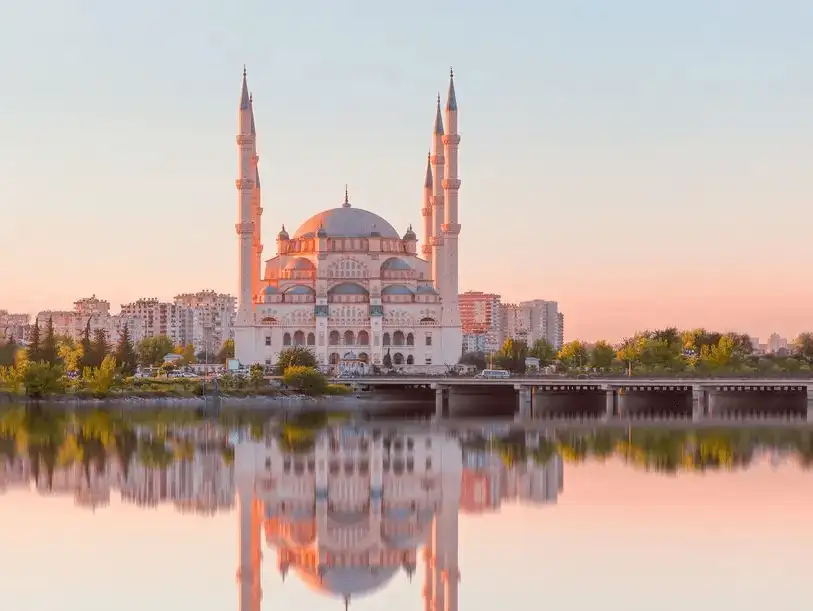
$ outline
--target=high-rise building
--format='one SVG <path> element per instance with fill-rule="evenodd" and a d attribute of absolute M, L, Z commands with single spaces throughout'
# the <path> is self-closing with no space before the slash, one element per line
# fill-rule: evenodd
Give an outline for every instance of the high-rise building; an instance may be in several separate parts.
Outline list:
<path fill-rule="evenodd" d="M 501 326 L 500 295 L 491 293 L 485 293 L 478 291 L 468 291 L 459 295 L 460 313 L 463 336 L 463 352 L 492 352 L 499 349 L 501 342 L 500 330 Z"/>
<path fill-rule="evenodd" d="M 191 342 L 192 312 L 189 308 L 171 303 L 161 302 L 156 298 L 143 298 L 131 303 L 122 305 L 119 317 L 119 325 L 127 323 L 133 342 L 137 342 L 145 338 L 160 336 L 167 336 L 176 345 L 184 345 Z"/>
<path fill-rule="evenodd" d="M 558 311 L 558 302 L 538 299 L 514 304 L 502 304 L 501 309 L 501 329 L 503 341 L 509 338 L 526 342 L 531 345 L 538 340 L 543 339 L 556 348 L 561 348 L 564 340 L 563 326 L 565 321 L 562 313 Z"/>
<path fill-rule="evenodd" d="M 39 312 L 36 317 L 36 323 L 43 329 L 49 320 L 53 323 L 54 334 L 79 339 L 84 333 L 88 325 L 92 334 L 99 329 L 105 331 L 110 342 L 117 339 L 114 317 L 110 316 L 110 305 L 108 301 L 99 299 L 94 295 L 90 297 L 78 299 L 74 304 L 74 310 L 48 310 Z"/>
<path fill-rule="evenodd" d="M 188 342 L 193 344 L 196 352 L 207 350 L 216 352 L 226 340 L 234 338 L 234 328 L 236 309 L 236 298 L 231 295 L 218 293 L 210 290 L 205 290 L 195 293 L 188 293 L 177 295 L 174 300 L 176 306 L 188 309 L 191 313 L 191 327 L 188 331 Z"/>
<path fill-rule="evenodd" d="M 12 337 L 16 340 L 25 340 L 27 337 L 28 327 L 30 318 L 28 314 L 20 314 L 10 313 L 4 309 L 0 311 L 0 339 L 4 340 Z"/>

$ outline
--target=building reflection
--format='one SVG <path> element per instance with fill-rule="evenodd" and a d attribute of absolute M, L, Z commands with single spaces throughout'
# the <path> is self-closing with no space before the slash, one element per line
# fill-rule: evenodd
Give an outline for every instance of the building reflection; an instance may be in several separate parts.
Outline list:
<path fill-rule="evenodd" d="M 562 463 L 558 455 L 541 465 L 531 459 L 507 467 L 494 450 L 465 448 L 459 440 L 442 433 L 399 434 L 344 427 L 322 430 L 304 452 L 285 447 L 272 435 L 262 442 L 244 441 L 236 446 L 235 463 L 239 512 L 238 603 L 239 611 L 260 611 L 262 591 L 260 580 L 263 542 L 275 551 L 277 568 L 284 580 L 290 572 L 313 590 L 342 600 L 346 608 L 354 598 L 376 592 L 402 571 L 411 579 L 418 568 L 419 550 L 422 564 L 425 611 L 456 611 L 458 606 L 458 516 L 461 511 L 480 512 L 498 508 L 502 500 L 517 499 L 540 503 L 554 503 L 562 486 Z"/>

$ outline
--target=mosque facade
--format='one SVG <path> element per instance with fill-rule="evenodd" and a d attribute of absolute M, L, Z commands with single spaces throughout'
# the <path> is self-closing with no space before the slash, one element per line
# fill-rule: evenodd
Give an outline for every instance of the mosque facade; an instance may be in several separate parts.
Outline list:
<path fill-rule="evenodd" d="M 290 234 L 283 224 L 276 238 L 276 255 L 264 261 L 261 231 L 263 210 L 254 109 L 244 70 L 239 107 L 237 144 L 239 157 L 237 234 L 239 266 L 238 308 L 235 329 L 235 355 L 242 365 L 275 364 L 284 349 L 298 345 L 312 350 L 321 366 L 335 370 L 365 371 L 375 365 L 391 364 L 393 368 L 415 372 L 442 372 L 457 363 L 462 353 L 462 335 L 458 297 L 458 244 L 461 225 L 458 216 L 458 193 L 461 182 L 458 176 L 458 110 L 453 72 L 450 76 L 445 113 L 438 95 L 432 141 L 423 186 L 421 245 L 411 225 L 401 233 L 381 216 L 352 204 L 346 188 L 343 203 L 309 218 Z"/>

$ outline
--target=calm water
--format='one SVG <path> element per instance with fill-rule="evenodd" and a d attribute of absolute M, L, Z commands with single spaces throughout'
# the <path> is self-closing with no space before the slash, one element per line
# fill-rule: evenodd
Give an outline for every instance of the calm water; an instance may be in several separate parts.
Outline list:
<path fill-rule="evenodd" d="M 519 431 L 496 437 L 478 429 L 452 436 L 423 424 L 351 424 L 345 417 L 320 414 L 269 423 L 264 415 L 230 415 L 213 421 L 194 414 L 89 412 L 70 414 L 19 408 L 0 413 L 0 519 L 4 553 L 0 555 L 1 608 L 16 611 L 178 609 L 250 611 L 301 608 L 316 610 L 366 609 L 427 610 L 424 585 L 436 609 L 476 611 L 508 606 L 521 609 L 718 610 L 807 610 L 813 608 L 813 470 L 813 435 L 796 429 L 551 431 L 539 436 Z M 425 567 L 424 547 L 435 557 L 438 575 Z M 461 576 L 456 591 L 450 578 L 458 567 Z M 261 553 L 258 581 L 251 575 Z M 243 585 L 234 577 L 242 563 Z"/>

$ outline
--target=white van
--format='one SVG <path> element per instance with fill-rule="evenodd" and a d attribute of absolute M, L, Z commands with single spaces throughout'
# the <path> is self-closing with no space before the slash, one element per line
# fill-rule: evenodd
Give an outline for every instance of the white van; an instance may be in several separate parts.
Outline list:
<path fill-rule="evenodd" d="M 497 379 L 510 378 L 510 372 L 506 370 L 492 369 L 485 369 L 474 377 L 480 378 Z"/>

